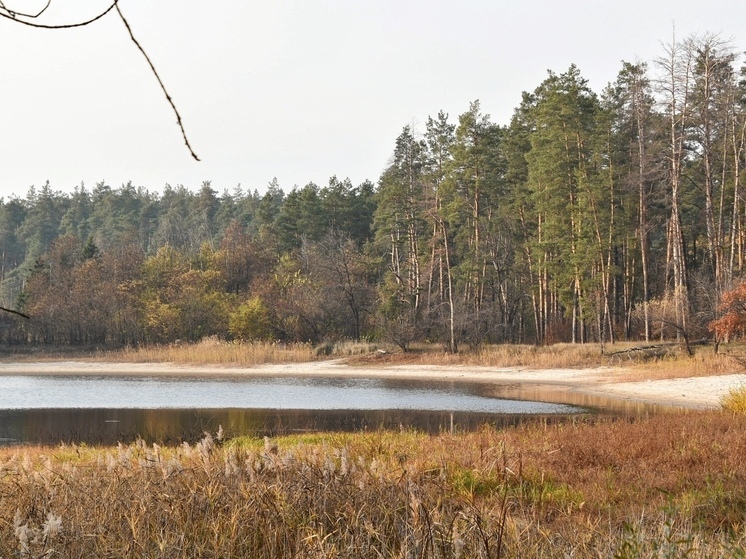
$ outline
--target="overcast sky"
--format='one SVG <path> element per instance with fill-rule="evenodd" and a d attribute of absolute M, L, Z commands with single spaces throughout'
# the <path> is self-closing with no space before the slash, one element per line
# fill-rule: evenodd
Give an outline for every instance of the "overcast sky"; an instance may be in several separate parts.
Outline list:
<path fill-rule="evenodd" d="M 312 181 L 323 186 L 333 174 L 358 183 L 378 179 L 392 153 L 396 137 L 407 123 L 422 131 L 427 117 L 443 109 L 454 123 L 476 98 L 495 123 L 507 124 L 524 91 L 536 89 L 550 69 L 561 74 L 574 62 L 596 93 L 615 79 L 623 61 L 651 61 L 663 53 L 662 45 L 671 42 L 674 25 L 679 39 L 698 32 L 719 33 L 741 51 L 746 50 L 746 2 L 742 0 L 628 0 L 624 2 L 565 0 L 268 0 L 262 1 L 120 0 L 120 5 L 137 38 L 149 54 L 180 111 L 189 139 L 202 162 L 191 159 L 163 93 L 114 11 L 90 26 L 69 30 L 37 30 L 0 18 L 0 196 L 25 196 L 31 184 L 38 187 L 49 181 L 53 189 L 68 192 L 83 182 L 89 189 L 102 180 L 115 188 L 128 181 L 156 192 L 168 183 L 195 190 L 207 179 L 218 192 L 241 185 L 243 189 L 263 191 L 274 176 L 285 191 Z M 55 0 L 40 23 L 70 23 L 102 11 L 110 0 Z M 47 0 L 3 0 L 6 7 L 20 11 L 42 6 Z"/>

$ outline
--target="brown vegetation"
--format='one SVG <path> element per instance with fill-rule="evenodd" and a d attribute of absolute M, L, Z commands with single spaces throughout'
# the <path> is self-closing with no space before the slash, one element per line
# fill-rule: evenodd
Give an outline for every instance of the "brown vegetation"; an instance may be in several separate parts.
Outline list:
<path fill-rule="evenodd" d="M 159 346 L 146 346 L 104 353 L 105 358 L 117 361 L 145 363 L 169 363 L 199 365 L 218 364 L 222 365 L 245 366 L 274 363 L 312 362 L 316 357 L 315 349 L 309 344 L 284 344 L 268 342 L 238 343 L 221 341 L 216 338 L 207 338 L 195 344 L 175 344 Z"/>
<path fill-rule="evenodd" d="M 184 343 L 157 345 L 106 351 L 94 348 L 46 348 L 40 351 L 20 351 L 17 347 L 9 356 L 16 360 L 32 359 L 37 360 L 69 359 L 145 363 L 171 363 L 183 365 L 209 365 L 246 366 L 275 363 L 298 363 L 327 358 L 346 358 L 349 365 L 383 366 L 409 365 L 504 367 L 525 367 L 541 369 L 598 367 L 615 366 L 614 380 L 620 381 L 651 380 L 732 374 L 743 372 L 746 353 L 743 343 L 722 344 L 717 354 L 711 346 L 699 346 L 691 357 L 679 345 L 669 345 L 664 354 L 653 357 L 637 352 L 625 353 L 622 358 L 612 354 L 634 346 L 629 343 L 615 343 L 602 354 L 599 344 L 558 344 L 543 346 L 512 344 L 483 345 L 476 349 L 465 349 L 456 354 L 446 352 L 440 345 L 415 344 L 408 352 L 402 352 L 391 346 L 361 342 L 326 343 L 315 346 L 308 344 L 290 344 L 275 342 L 230 342 L 211 337 L 196 343 Z"/>
<path fill-rule="evenodd" d="M 623 372 L 615 371 L 614 380 L 625 381 L 681 378 L 741 373 L 744 369 L 744 358 L 746 352 L 742 343 L 735 343 L 720 346 L 720 351 L 716 354 L 711 346 L 698 346 L 691 357 L 685 349 L 675 344 L 668 345 L 665 351 L 652 356 L 639 352 L 626 353 L 621 359 L 615 353 L 635 346 L 630 343 L 617 343 L 613 345 L 607 345 L 603 354 L 599 344 L 557 344 L 542 346 L 511 344 L 483 345 L 477 350 L 466 350 L 456 354 L 447 353 L 435 346 L 416 345 L 408 352 L 373 353 L 359 356 L 350 360 L 350 364 L 468 366 L 501 367 L 522 367 L 542 369 L 603 367 L 608 366 L 623 368 Z"/>
<path fill-rule="evenodd" d="M 271 440 L 236 439 L 223 444 L 209 436 L 196 445 L 165 448 L 139 443 L 126 447 L 94 449 L 89 447 L 19 448 L 0 450 L 0 556 L 233 557 L 613 557 L 740 557 L 746 537 L 746 417 L 714 412 L 661 415 L 644 420 L 550 425 L 536 423 L 505 430 L 484 429 L 474 433 L 428 436 L 409 432 L 309 435 Z"/>

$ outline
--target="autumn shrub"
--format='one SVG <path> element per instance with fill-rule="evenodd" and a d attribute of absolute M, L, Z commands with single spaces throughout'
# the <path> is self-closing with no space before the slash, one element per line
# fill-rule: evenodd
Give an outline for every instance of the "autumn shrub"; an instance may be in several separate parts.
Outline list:
<path fill-rule="evenodd" d="M 236 339 L 242 341 L 272 341 L 273 335 L 269 310 L 262 300 L 258 297 L 252 297 L 237 307 L 229 316 L 229 333 Z"/>
<path fill-rule="evenodd" d="M 720 313 L 720 317 L 709 324 L 710 331 L 714 333 L 718 339 L 726 341 L 730 339 L 743 337 L 746 332 L 746 282 L 742 282 L 734 288 L 723 293 L 721 303 L 718 309 Z"/>

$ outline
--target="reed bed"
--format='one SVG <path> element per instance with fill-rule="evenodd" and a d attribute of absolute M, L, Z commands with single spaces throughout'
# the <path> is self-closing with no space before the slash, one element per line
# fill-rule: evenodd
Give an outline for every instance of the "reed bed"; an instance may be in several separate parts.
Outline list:
<path fill-rule="evenodd" d="M 311 362 L 319 357 L 312 344 L 286 344 L 267 342 L 253 342 L 249 343 L 226 341 L 211 337 L 192 344 L 179 344 L 143 346 L 103 354 L 99 355 L 107 360 L 126 362 L 165 362 L 186 365 L 204 365 L 217 364 L 239 366 L 248 366 L 265 364 Z"/>
<path fill-rule="evenodd" d="M 357 342 L 347 341 L 323 343 L 318 345 L 295 343 L 225 341 L 215 337 L 208 337 L 196 343 L 144 346 L 100 353 L 93 357 L 122 362 L 164 362 L 194 365 L 211 365 L 216 364 L 240 366 L 247 366 L 278 363 L 298 363 L 331 358 L 346 357 L 369 354 L 377 350 L 379 346 L 366 342 Z"/>
<path fill-rule="evenodd" d="M 415 346 L 415 352 L 423 363 L 448 365 L 455 364 L 496 367 L 518 367 L 527 366 L 539 368 L 568 368 L 596 366 L 607 362 L 598 344 L 562 344 L 541 346 L 518 344 L 505 344 L 483 345 L 476 348 L 465 348 L 456 354 L 434 351 L 434 348 L 425 346 Z"/>
<path fill-rule="evenodd" d="M 476 432 L 430 436 L 412 432 L 303 435 L 276 439 L 236 438 L 226 441 L 208 434 L 198 444 L 167 447 L 138 443 L 110 448 L 73 447 L 0 449 L 0 557 L 96 557 L 409 558 L 454 558 L 557 557 L 564 558 L 743 557 L 746 534 L 746 417 L 717 412 L 662 415 L 639 421 L 551 424 L 534 423 L 504 430 L 485 428 Z"/>

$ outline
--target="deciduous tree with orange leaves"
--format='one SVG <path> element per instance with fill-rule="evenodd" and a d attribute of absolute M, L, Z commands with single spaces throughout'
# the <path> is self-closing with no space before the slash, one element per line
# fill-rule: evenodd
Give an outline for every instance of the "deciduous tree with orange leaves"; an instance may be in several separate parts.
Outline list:
<path fill-rule="evenodd" d="M 709 330 L 714 333 L 718 342 L 723 341 L 727 342 L 728 340 L 746 335 L 746 281 L 743 281 L 734 288 L 723 293 L 721 303 L 718 310 L 721 314 L 720 318 L 712 321 L 709 325 Z"/>

